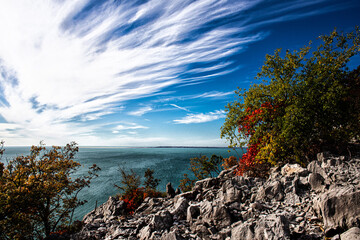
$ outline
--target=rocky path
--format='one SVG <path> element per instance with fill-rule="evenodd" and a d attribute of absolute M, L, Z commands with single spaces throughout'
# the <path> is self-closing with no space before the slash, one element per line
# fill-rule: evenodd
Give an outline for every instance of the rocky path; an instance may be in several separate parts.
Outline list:
<path fill-rule="evenodd" d="M 320 153 L 315 161 L 311 162 L 305 169 L 296 164 L 288 164 L 281 168 L 272 168 L 270 176 L 267 180 L 263 179 L 243 176 L 234 176 L 233 170 L 224 170 L 218 177 L 206 179 L 197 182 L 193 191 L 179 194 L 172 198 L 148 198 L 136 211 L 133 216 L 122 216 L 124 203 L 111 196 L 108 201 L 84 217 L 85 226 L 81 232 L 72 238 L 77 240 L 86 239 L 155 239 L 168 240 L 191 239 L 273 239 L 323 239 L 360 240 L 360 184 L 360 157 L 349 159 L 343 156 L 333 156 L 327 153 Z"/>

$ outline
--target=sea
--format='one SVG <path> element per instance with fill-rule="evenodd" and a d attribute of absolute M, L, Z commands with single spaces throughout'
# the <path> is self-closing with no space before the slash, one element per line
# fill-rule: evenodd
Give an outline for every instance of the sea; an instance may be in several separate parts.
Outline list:
<path fill-rule="evenodd" d="M 147 168 L 154 170 L 154 177 L 161 180 L 157 189 L 164 192 L 169 181 L 176 190 L 184 174 L 188 174 L 189 176 L 193 176 L 189 169 L 190 165 L 190 158 L 198 157 L 205 154 L 209 158 L 214 154 L 225 158 L 231 156 L 237 156 L 240 152 L 227 148 L 212 148 L 208 147 L 204 148 L 192 147 L 166 147 L 144 148 L 101 147 L 79 147 L 79 151 L 76 155 L 75 160 L 82 164 L 81 166 L 72 177 L 74 178 L 86 174 L 89 168 L 94 164 L 101 168 L 97 178 L 93 179 L 89 188 L 83 189 L 79 194 L 79 199 L 88 201 L 83 205 L 76 209 L 74 215 L 74 220 L 81 220 L 83 216 L 98 206 L 107 201 L 109 197 L 118 194 L 119 190 L 113 184 L 120 184 L 121 176 L 118 168 L 122 168 L 126 171 L 132 169 L 142 178 Z M 31 147 L 5 147 L 5 153 L 0 161 L 5 163 L 15 157 L 21 155 L 28 155 Z"/>

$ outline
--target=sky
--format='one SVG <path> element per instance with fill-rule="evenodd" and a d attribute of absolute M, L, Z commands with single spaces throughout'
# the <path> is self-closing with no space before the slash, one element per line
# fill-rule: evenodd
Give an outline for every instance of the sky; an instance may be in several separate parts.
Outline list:
<path fill-rule="evenodd" d="M 294 50 L 304 46 L 321 35 L 330 33 L 334 28 L 346 32 L 352 31 L 360 21 L 360 2 L 356 0 L 290 0 L 278 1 L 256 0 L 83 0 L 0 0 L 0 139 L 4 140 L 6 146 L 20 146 L 35 145 L 42 141 L 49 145 L 63 145 L 74 140 L 81 146 L 227 146 L 226 139 L 220 139 L 220 129 L 226 118 L 225 106 L 236 98 L 234 91 L 239 87 L 246 88 L 257 82 L 254 78 L 264 62 L 265 54 L 271 54 L 278 48 Z M 356 58 L 352 64 L 359 65 L 360 59 Z"/>

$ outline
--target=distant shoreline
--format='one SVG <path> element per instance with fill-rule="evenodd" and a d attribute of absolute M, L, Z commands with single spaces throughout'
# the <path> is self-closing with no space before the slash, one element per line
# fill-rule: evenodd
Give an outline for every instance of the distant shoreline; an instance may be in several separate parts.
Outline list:
<path fill-rule="evenodd" d="M 227 147 L 211 146 L 148 146 L 144 147 L 140 146 L 79 146 L 79 148 L 211 148 L 224 149 L 228 148 L 230 149 L 234 149 L 232 148 Z M 29 148 L 32 146 L 6 146 L 3 148 L 10 148 L 25 147 Z M 47 148 L 52 147 L 52 145 L 46 145 Z M 239 149 L 239 147 L 235 148 L 238 149 Z"/>
<path fill-rule="evenodd" d="M 221 147 L 203 146 L 155 146 L 143 147 L 125 146 L 79 146 L 79 148 L 212 148 L 225 149 L 229 147 Z"/>

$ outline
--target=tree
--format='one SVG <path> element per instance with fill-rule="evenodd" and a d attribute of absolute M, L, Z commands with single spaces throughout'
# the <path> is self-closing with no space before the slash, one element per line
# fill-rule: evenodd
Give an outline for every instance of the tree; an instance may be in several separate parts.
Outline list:
<path fill-rule="evenodd" d="M 145 178 L 144 187 L 145 185 L 145 190 L 149 192 L 150 191 L 155 190 L 159 184 L 160 180 L 161 179 L 158 179 L 154 178 L 153 173 L 154 175 L 154 170 L 148 168 L 145 172 L 144 176 Z"/>
<path fill-rule="evenodd" d="M 91 179 L 97 176 L 96 172 L 100 170 L 96 165 L 92 166 L 87 175 L 74 179 L 70 176 L 80 167 L 80 164 L 74 160 L 75 155 L 78 150 L 77 144 L 73 142 L 62 148 L 54 146 L 49 150 L 42 144 L 39 146 L 32 146 L 28 156 L 19 156 L 8 162 L 7 167 L 0 163 L 0 236 L 4 239 L 30 239 L 48 237 L 52 233 L 71 225 L 74 210 L 79 206 L 84 204 L 87 201 L 81 201 L 78 197 L 79 192 L 84 188 L 90 185 Z"/>
<path fill-rule="evenodd" d="M 221 129 L 221 137 L 229 139 L 230 147 L 243 146 L 248 145 L 248 151 L 239 159 L 238 175 L 251 170 L 255 175 L 261 172 L 266 173 L 270 165 L 278 165 L 288 162 L 296 162 L 303 164 L 314 158 L 317 152 L 326 150 L 339 151 L 346 148 L 351 140 L 359 139 L 360 134 L 359 79 L 360 67 L 350 70 L 348 64 L 351 58 L 360 53 L 360 32 L 358 26 L 353 32 L 346 34 L 340 33 L 335 30 L 329 35 L 318 37 L 322 42 L 316 49 L 312 48 L 311 43 L 298 51 L 287 51 L 283 54 L 280 49 L 275 51 L 274 55 L 267 55 L 265 62 L 257 76 L 263 82 L 253 85 L 246 91 L 239 89 L 236 93 L 239 98 L 226 106 L 227 118 Z"/>
<path fill-rule="evenodd" d="M 182 192 L 190 191 L 193 187 L 196 181 L 199 180 L 212 177 L 219 174 L 222 168 L 223 159 L 221 156 L 213 155 L 212 155 L 210 159 L 207 156 L 203 155 L 202 156 L 193 158 L 190 159 L 190 168 L 189 168 L 193 173 L 196 179 L 197 180 L 191 179 L 189 178 L 188 174 L 184 174 L 184 179 L 180 180 L 180 184 L 179 186 Z"/>
<path fill-rule="evenodd" d="M 117 188 L 121 191 L 119 198 L 125 202 L 126 206 L 126 214 L 133 214 L 143 201 L 148 197 L 160 197 L 164 195 L 156 189 L 160 181 L 160 180 L 153 177 L 154 170 L 148 168 L 145 172 L 144 177 L 145 177 L 144 186 L 146 187 L 140 187 L 141 185 L 140 176 L 131 168 L 130 173 L 126 172 L 123 168 L 119 168 L 121 175 L 120 185 L 113 184 Z"/>
<path fill-rule="evenodd" d="M 198 181 L 199 180 L 211 177 L 220 173 L 221 168 L 220 164 L 221 164 L 223 159 L 221 156 L 213 155 L 212 155 L 210 159 L 207 156 L 203 155 L 203 156 L 192 158 L 190 160 L 190 169 L 194 174 Z"/>

